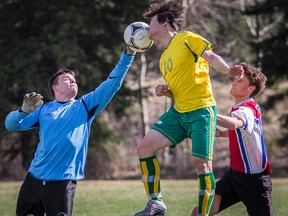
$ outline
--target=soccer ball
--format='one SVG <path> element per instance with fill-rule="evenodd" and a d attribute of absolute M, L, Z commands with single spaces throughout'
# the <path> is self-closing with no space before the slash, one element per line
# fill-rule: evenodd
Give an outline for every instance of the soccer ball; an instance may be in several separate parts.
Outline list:
<path fill-rule="evenodd" d="M 149 30 L 149 25 L 143 22 L 133 22 L 127 26 L 124 32 L 124 39 L 125 43 L 129 46 L 130 49 L 136 52 L 143 52 L 147 50 L 153 45 L 153 41 L 149 39 L 149 35 L 148 28 Z"/>

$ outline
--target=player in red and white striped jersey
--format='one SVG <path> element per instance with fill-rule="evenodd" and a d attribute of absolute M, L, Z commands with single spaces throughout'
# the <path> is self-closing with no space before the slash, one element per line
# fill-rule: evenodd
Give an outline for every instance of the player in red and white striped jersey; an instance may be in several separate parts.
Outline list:
<path fill-rule="evenodd" d="M 249 216 L 269 216 L 273 215 L 272 198 L 271 194 L 272 190 L 272 183 L 270 178 L 271 170 L 265 147 L 261 117 L 261 110 L 254 97 L 258 95 L 265 89 L 266 77 L 261 71 L 254 67 L 241 63 L 244 70 L 244 75 L 235 79 L 232 84 L 230 95 L 234 97 L 235 104 L 232 108 L 229 116 L 217 115 L 217 124 L 227 129 L 224 130 L 217 129 L 216 137 L 229 137 L 230 163 L 230 168 L 225 172 L 223 176 L 216 184 L 215 195 L 209 215 L 213 215 L 239 202 L 243 202 L 247 209 Z M 197 207 L 192 211 L 192 216 L 196 216 Z"/>

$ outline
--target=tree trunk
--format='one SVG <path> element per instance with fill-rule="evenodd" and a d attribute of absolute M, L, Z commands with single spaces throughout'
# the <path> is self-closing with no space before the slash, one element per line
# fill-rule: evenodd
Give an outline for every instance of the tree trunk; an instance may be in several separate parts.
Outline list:
<path fill-rule="evenodd" d="M 140 94 L 139 95 L 139 99 L 141 110 L 141 116 L 142 128 L 142 132 L 143 138 L 145 135 L 148 131 L 149 130 L 148 117 L 147 100 L 145 86 L 145 79 L 147 71 L 147 64 L 146 57 L 144 53 L 141 53 L 141 67 L 139 83 L 139 90 Z"/>

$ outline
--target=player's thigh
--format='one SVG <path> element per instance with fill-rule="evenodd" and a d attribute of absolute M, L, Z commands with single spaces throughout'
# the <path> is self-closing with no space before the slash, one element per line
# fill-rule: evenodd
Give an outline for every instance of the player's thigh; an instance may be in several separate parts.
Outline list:
<path fill-rule="evenodd" d="M 239 202 L 240 202 L 240 200 L 237 194 L 236 192 L 235 194 L 234 188 L 235 188 L 233 180 L 232 173 L 231 169 L 228 169 L 224 174 L 216 183 L 215 194 L 221 196 L 221 201 L 219 206 L 218 211 L 219 212 Z"/>
<path fill-rule="evenodd" d="M 181 118 L 182 114 L 177 112 L 174 108 L 175 107 L 172 107 L 165 113 L 152 125 L 151 129 L 152 129 L 158 132 L 168 139 L 174 148 L 178 143 L 179 143 L 183 141 L 184 139 L 188 137 L 185 129 L 182 124 Z"/>
<path fill-rule="evenodd" d="M 189 127 L 187 127 L 187 130 L 192 141 L 192 154 L 193 156 L 202 158 L 208 160 L 212 160 L 213 158 L 214 148 L 216 129 L 216 107 L 206 107 L 208 108 L 203 108 L 192 112 L 190 113 L 191 117 L 190 117 L 193 121 Z"/>
<path fill-rule="evenodd" d="M 152 129 L 150 129 L 144 137 L 142 141 L 140 142 L 142 145 L 146 145 L 150 147 L 160 148 L 166 147 L 171 145 L 171 143 L 169 139 L 161 133 L 159 131 Z"/>
<path fill-rule="evenodd" d="M 243 189 L 239 192 L 242 201 L 247 208 L 247 210 L 250 216 L 257 216 L 255 215 L 268 216 L 273 215 L 272 200 L 272 183 L 271 179 L 269 175 L 259 175 L 255 174 L 253 175 L 247 175 L 247 178 L 245 178 L 245 181 L 243 180 L 245 188 L 241 188 Z"/>
<path fill-rule="evenodd" d="M 75 181 L 68 180 L 64 180 L 62 181 L 47 181 L 45 186 L 44 195 L 44 204 L 47 215 L 48 216 L 59 215 L 65 215 L 69 216 L 72 215 L 73 207 L 74 196 L 75 196 L 77 182 Z"/>
<path fill-rule="evenodd" d="M 42 202 L 43 187 L 42 182 L 32 177 L 30 173 L 28 173 L 20 189 L 18 196 L 16 210 L 16 215 L 18 216 L 30 214 L 39 215 L 44 215 L 44 208 Z"/>
<path fill-rule="evenodd" d="M 172 144 L 170 140 L 165 137 L 164 135 L 157 131 L 153 129 L 150 129 L 147 133 L 143 139 L 137 146 L 137 153 L 139 158 L 145 158 L 150 157 L 156 154 L 156 152 L 169 146 Z"/>

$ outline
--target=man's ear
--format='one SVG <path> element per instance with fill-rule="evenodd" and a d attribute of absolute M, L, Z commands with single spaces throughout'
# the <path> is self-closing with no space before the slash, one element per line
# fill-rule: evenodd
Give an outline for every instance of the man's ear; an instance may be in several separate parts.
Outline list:
<path fill-rule="evenodd" d="M 52 88 L 55 93 L 55 89 L 56 91 L 58 87 L 57 86 L 57 85 L 52 85 Z"/>
<path fill-rule="evenodd" d="M 255 90 L 256 88 L 257 87 L 253 85 L 248 87 L 248 91 L 250 92 L 250 96 Z"/>
<path fill-rule="evenodd" d="M 168 23 L 167 21 L 166 21 L 161 24 L 161 25 L 166 28 Z"/>

